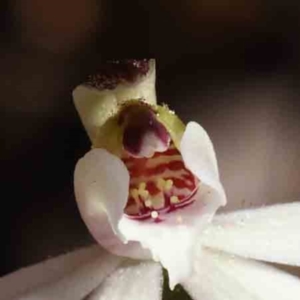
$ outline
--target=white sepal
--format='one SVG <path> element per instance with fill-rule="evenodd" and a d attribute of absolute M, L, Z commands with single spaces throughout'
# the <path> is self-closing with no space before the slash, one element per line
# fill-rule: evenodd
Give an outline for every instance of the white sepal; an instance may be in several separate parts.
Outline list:
<path fill-rule="evenodd" d="M 271 262 L 300 266 L 300 201 L 294 203 L 277 205 L 255 209 L 250 209 L 219 215 L 215 217 L 212 224 L 210 225 L 202 236 L 202 244 L 208 247 L 239 255 L 247 258 L 251 258 Z"/>
<path fill-rule="evenodd" d="M 104 251 L 92 249 L 85 251 L 80 251 L 56 258 L 46 262 L 19 271 L 1 279 L 1 285 L 2 285 L 0 298 L 7 300 L 11 299 L 18 300 L 51 300 L 55 299 L 66 300 L 80 300 L 87 295 L 99 285 L 123 260 L 121 257 L 116 257 Z"/>
<path fill-rule="evenodd" d="M 224 254 L 203 249 L 203 250 L 194 263 L 195 264 L 194 273 L 183 285 L 194 300 L 284 300 L 291 300 L 300 299 L 300 280 L 296 277 L 279 270 L 274 267 L 258 262 Z"/>
<path fill-rule="evenodd" d="M 131 262 L 124 265 L 119 268 L 113 273 L 89 296 L 87 300 L 136 300 L 134 299 L 143 300 L 161 300 L 162 292 L 162 285 L 163 281 L 162 274 L 162 270 L 160 265 L 154 262 L 136 263 Z"/>

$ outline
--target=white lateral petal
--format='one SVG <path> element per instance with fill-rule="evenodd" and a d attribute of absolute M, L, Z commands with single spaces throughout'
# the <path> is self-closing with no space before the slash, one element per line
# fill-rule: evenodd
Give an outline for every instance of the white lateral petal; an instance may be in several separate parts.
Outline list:
<path fill-rule="evenodd" d="M 300 280 L 296 277 L 270 266 L 254 261 L 227 255 L 223 253 L 215 253 L 208 250 L 203 250 L 201 256 L 196 260 L 195 272 L 193 276 L 186 281 L 183 285 L 190 295 L 196 300 L 288 300 L 293 300 L 300 299 Z"/>
<path fill-rule="evenodd" d="M 48 283 L 64 276 L 64 274 L 72 272 L 81 265 L 98 256 L 99 257 L 104 254 L 104 251 L 97 245 L 78 250 L 50 259 L 29 267 L 23 268 L 19 270 L 0 278 L 0 299 L 4 299 L 7 300 L 12 298 L 19 294 L 24 293 L 42 284 Z"/>
<path fill-rule="evenodd" d="M 124 266 L 119 268 L 104 281 L 86 300 L 136 300 L 134 299 L 143 300 L 160 300 L 162 295 L 162 284 L 163 282 L 161 265 L 151 262 L 150 262 Z"/>
<path fill-rule="evenodd" d="M 195 122 L 189 122 L 187 125 L 181 141 L 180 148 L 184 161 L 186 165 L 194 174 L 199 175 L 196 173 L 203 172 L 204 178 L 209 177 L 215 179 L 219 179 L 219 175 L 216 156 L 213 145 L 207 133 L 202 126 Z"/>
<path fill-rule="evenodd" d="M 104 252 L 100 257 L 94 258 L 87 263 L 68 274 L 64 274 L 65 277 L 59 278 L 55 281 L 45 285 L 42 285 L 20 297 L 16 298 L 19 300 L 51 300 L 55 299 L 66 300 L 81 300 L 93 290 L 114 270 L 120 265 L 123 260 L 122 258 Z"/>
<path fill-rule="evenodd" d="M 102 149 L 93 149 L 82 158 L 78 162 L 75 170 L 74 179 L 75 194 L 79 209 L 82 217 L 93 236 L 97 241 L 101 245 L 111 252 L 123 256 L 127 256 L 135 258 L 146 258 L 150 255 L 146 251 L 142 249 L 138 243 L 131 243 L 125 244 L 120 240 L 124 238 L 118 229 L 118 224 L 121 217 L 128 198 L 129 180 L 129 174 L 123 162 L 117 157 Z"/>
<path fill-rule="evenodd" d="M 266 261 L 293 265 L 300 266 L 300 202 L 286 204 L 281 204 L 263 208 L 240 211 L 221 215 L 215 217 L 210 227 L 208 227 L 202 237 L 202 244 L 208 247 L 217 249 L 242 256 Z"/>
<path fill-rule="evenodd" d="M 219 194 L 219 196 L 216 200 L 216 206 L 226 205 L 226 196 L 223 188 L 220 182 L 216 156 L 213 145 L 206 131 L 200 125 L 195 122 L 189 122 L 187 125 L 181 141 L 180 148 L 183 159 L 186 166 L 195 176 L 199 178 L 202 183 L 211 187 L 216 190 Z"/>
<path fill-rule="evenodd" d="M 83 218 L 93 218 L 99 210 L 105 211 L 113 229 L 116 234 L 118 233 L 117 224 L 123 213 L 128 198 L 129 176 L 127 169 L 121 160 L 104 149 L 93 149 L 86 154 L 83 158 L 78 161 L 75 171 L 74 180 L 76 198 L 80 211 L 83 215 Z"/>

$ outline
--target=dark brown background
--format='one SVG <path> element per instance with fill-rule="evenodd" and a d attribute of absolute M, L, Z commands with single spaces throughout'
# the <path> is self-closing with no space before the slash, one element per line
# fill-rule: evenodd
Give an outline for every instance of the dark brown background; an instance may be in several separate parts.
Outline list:
<path fill-rule="evenodd" d="M 67 0 L 18 0 L 8 2 L 2 1 L 0 12 L 0 59 L 1 193 L 1 228 L 0 275 L 91 242 L 89 235 L 78 214 L 73 195 L 72 174 L 76 161 L 90 146 L 72 104 L 71 90 L 92 72 L 103 59 L 121 57 L 156 57 L 158 68 L 158 87 L 159 100 L 168 102 L 185 120 L 199 121 L 209 132 L 215 145 L 222 177 L 229 199 L 228 209 L 279 202 L 300 201 L 300 144 L 299 63 L 300 59 L 299 34 L 299 8 L 296 1 L 264 1 L 229 0 L 226 4 L 217 0 L 194 1 L 189 4 L 170 0 L 152 1 L 124 1 L 122 5 L 113 0 L 108 3 L 94 0 L 77 1 Z"/>

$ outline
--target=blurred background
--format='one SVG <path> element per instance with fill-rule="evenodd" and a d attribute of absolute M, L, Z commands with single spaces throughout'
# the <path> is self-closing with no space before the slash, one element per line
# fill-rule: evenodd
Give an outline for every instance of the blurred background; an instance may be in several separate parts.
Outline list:
<path fill-rule="evenodd" d="M 178 1 L 165 0 L 137 1 L 63 0 L 17 0 L 0 2 L 0 101 L 1 221 L 0 276 L 19 268 L 91 243 L 92 240 L 79 216 L 74 200 L 72 179 L 75 163 L 89 148 L 89 143 L 72 103 L 71 93 L 73 88 L 87 78 L 103 60 L 110 58 L 134 58 L 155 57 L 157 61 L 157 87 L 159 100 L 168 103 L 185 121 L 194 120 L 201 123 L 208 131 L 214 143 L 218 158 L 221 175 L 229 200 L 227 211 L 237 208 L 300 200 L 300 103 L 299 67 L 300 57 L 300 11 L 297 1 L 220 0 Z"/>

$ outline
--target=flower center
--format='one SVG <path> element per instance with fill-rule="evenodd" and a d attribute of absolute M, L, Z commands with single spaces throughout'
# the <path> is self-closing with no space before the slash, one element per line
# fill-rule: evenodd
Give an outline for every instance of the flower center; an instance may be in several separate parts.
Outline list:
<path fill-rule="evenodd" d="M 168 213 L 192 203 L 198 187 L 198 181 L 190 171 L 185 168 L 182 158 L 178 150 L 172 144 L 167 151 L 161 152 L 157 152 L 150 158 L 137 158 L 130 156 L 122 159 L 127 167 L 130 174 L 130 192 L 128 201 L 124 212 L 129 218 L 142 220 L 152 218 L 156 221 L 162 221 L 164 214 Z"/>
<path fill-rule="evenodd" d="M 163 152 L 168 149 L 171 139 L 169 134 L 163 124 L 158 121 L 154 112 L 148 105 L 142 104 L 137 105 L 128 105 L 128 107 L 124 108 L 119 118 L 119 123 L 124 127 L 123 138 L 123 146 L 125 151 L 131 156 L 137 158 L 149 158 L 153 156 L 155 152 Z"/>

